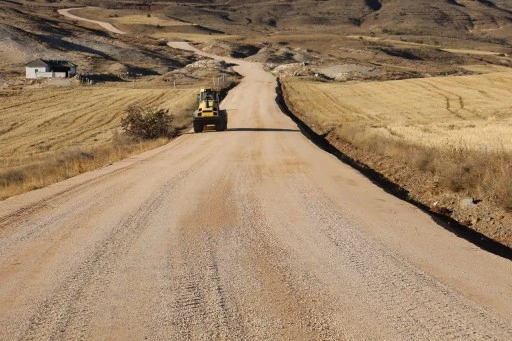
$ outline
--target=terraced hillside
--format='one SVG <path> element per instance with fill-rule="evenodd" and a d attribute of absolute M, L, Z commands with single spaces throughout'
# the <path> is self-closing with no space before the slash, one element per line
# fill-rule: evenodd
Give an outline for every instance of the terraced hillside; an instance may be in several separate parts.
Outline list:
<path fill-rule="evenodd" d="M 490 1 L 457 0 L 449 1 L 435 1 L 421 0 L 415 1 L 413 6 L 411 1 L 383 1 L 382 7 L 375 15 L 364 17 L 364 25 L 377 25 L 391 29 L 409 29 L 418 32 L 427 29 L 442 33 L 453 29 L 467 31 L 486 29 L 497 29 L 512 23 L 512 13 L 495 5 Z"/>

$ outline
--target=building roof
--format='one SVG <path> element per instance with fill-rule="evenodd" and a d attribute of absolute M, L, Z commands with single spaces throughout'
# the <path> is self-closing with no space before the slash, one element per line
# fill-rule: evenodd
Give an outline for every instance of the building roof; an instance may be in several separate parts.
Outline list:
<path fill-rule="evenodd" d="M 28 67 L 48 67 L 46 66 L 53 67 L 76 67 L 76 65 L 68 61 L 62 60 L 49 60 L 37 59 L 25 65 Z"/>
<path fill-rule="evenodd" d="M 31 67 L 44 67 L 48 66 L 48 64 L 42 60 L 38 59 L 39 60 L 35 60 L 27 64 L 26 65 L 26 66 Z"/>

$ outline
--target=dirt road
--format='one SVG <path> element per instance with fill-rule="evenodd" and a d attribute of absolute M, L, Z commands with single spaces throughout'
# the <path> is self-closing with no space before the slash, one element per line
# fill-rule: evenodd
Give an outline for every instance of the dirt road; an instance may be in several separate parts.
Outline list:
<path fill-rule="evenodd" d="M 80 17 L 70 13 L 70 11 L 74 11 L 82 9 L 87 7 L 77 7 L 79 8 L 60 9 L 59 8 L 58 13 L 71 19 L 88 22 L 91 23 L 99 25 L 105 29 L 111 32 L 119 34 L 126 34 L 126 32 L 120 30 L 111 24 L 109 23 Z"/>
<path fill-rule="evenodd" d="M 438 226 L 431 218 L 414 207 L 391 196 L 305 138 L 291 120 L 280 112 L 275 102 L 276 80 L 256 63 L 237 61 L 237 70 L 246 77 L 222 102 L 230 115 L 229 131 L 184 135 L 161 148 L 57 184 L 0 202 L 0 340 L 107 339 L 165 340 L 210 339 L 453 340 L 512 340 L 512 262 L 481 250 Z"/>

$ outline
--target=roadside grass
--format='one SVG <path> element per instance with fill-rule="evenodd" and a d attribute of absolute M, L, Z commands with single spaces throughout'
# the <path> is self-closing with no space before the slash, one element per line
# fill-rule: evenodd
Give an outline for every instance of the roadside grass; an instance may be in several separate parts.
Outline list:
<path fill-rule="evenodd" d="M 412 169 L 434 179 L 438 190 L 447 190 L 479 200 L 486 198 L 508 211 L 512 211 L 512 153 L 503 149 L 486 151 L 474 150 L 465 146 L 447 146 L 443 148 L 421 145 L 382 136 L 376 135 L 362 127 L 347 126 L 335 129 L 332 133 L 361 150 L 386 157 L 395 162 L 406 165 Z"/>
<path fill-rule="evenodd" d="M 155 140 L 140 141 L 129 139 L 120 134 L 114 137 L 110 145 L 99 146 L 92 148 L 83 148 L 56 152 L 39 159 L 34 160 L 28 165 L 8 168 L 0 171 L 0 200 L 16 195 L 43 187 L 110 164 L 128 157 L 161 146 L 170 140 L 163 138 Z"/>
<path fill-rule="evenodd" d="M 0 102 L 0 110 L 4 110 L 0 119 L 0 125 L 11 128 L 0 131 L 0 200 L 49 185 L 63 180 L 110 164 L 136 154 L 164 145 L 174 137 L 190 130 L 192 126 L 192 113 L 196 106 L 197 86 L 175 89 L 133 89 L 107 88 L 65 89 L 58 92 L 60 102 L 47 99 L 47 91 L 23 91 L 10 97 L 10 102 Z M 157 118 L 153 125 L 163 123 L 170 125 L 163 137 L 158 134 L 147 139 L 121 132 L 123 116 L 127 117 L 131 108 L 139 108 L 144 114 L 153 113 L 149 118 Z M 76 97 L 88 105 L 76 106 Z M 226 93 L 237 82 L 225 87 Z M 161 118 L 157 113 L 166 113 Z"/>
<path fill-rule="evenodd" d="M 161 146 L 169 142 L 172 138 L 141 139 L 132 137 L 125 133 L 114 130 L 112 137 L 109 142 L 87 148 L 81 147 L 59 150 L 52 152 L 47 152 L 43 155 L 29 157 L 22 155 L 10 159 L 8 164 L 0 168 L 0 200 L 47 186 L 83 173 L 97 169 L 129 157 Z M 190 129 L 192 120 L 189 110 L 184 109 L 175 113 L 172 125 L 176 132 L 183 132 Z"/>
<path fill-rule="evenodd" d="M 406 81 L 375 82 L 350 84 L 322 83 L 292 79 L 283 80 L 283 89 L 288 107 L 312 127 L 318 133 L 331 139 L 345 142 L 354 147 L 355 152 L 363 163 L 374 163 L 371 167 L 388 177 L 411 184 L 411 171 L 422 179 L 413 185 L 415 190 L 421 191 L 433 198 L 440 193 L 455 193 L 478 200 L 487 200 L 507 211 L 512 211 L 512 146 L 509 133 L 512 126 L 511 97 L 506 95 L 508 84 L 512 84 L 512 77 L 507 73 L 493 73 L 476 76 L 445 77 Z M 420 183 L 428 178 L 429 184 Z"/>
<path fill-rule="evenodd" d="M 53 89 L 25 89 L 3 99 L 0 103 L 0 126 L 5 128 L 0 128 L 0 200 L 57 182 L 165 144 L 169 139 L 139 140 L 126 136 L 121 129 L 121 118 L 130 106 L 136 106 L 169 110 L 173 117 L 172 125 L 177 134 L 190 129 L 197 88 L 192 86 L 175 89 L 161 88 L 138 89 L 118 87 L 97 87 Z"/>

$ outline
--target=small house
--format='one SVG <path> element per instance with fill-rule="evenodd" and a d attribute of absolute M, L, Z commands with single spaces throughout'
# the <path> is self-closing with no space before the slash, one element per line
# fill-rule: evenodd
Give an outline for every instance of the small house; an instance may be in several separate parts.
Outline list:
<path fill-rule="evenodd" d="M 47 60 L 37 59 L 25 65 L 26 71 L 26 79 L 47 78 L 65 78 L 72 77 L 76 74 L 76 70 L 77 66 L 69 61 L 59 60 Z"/>

